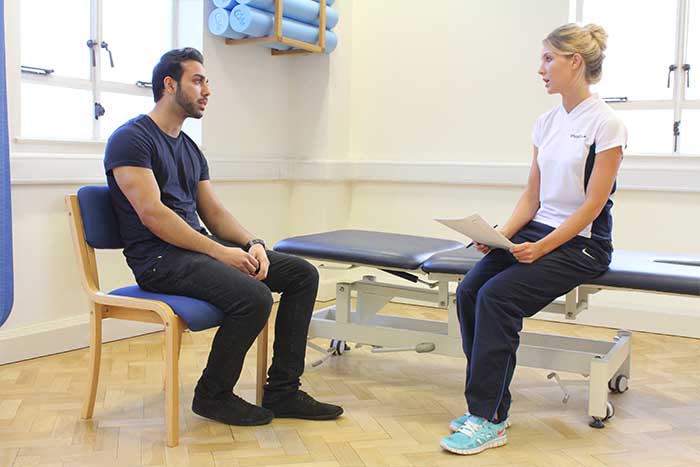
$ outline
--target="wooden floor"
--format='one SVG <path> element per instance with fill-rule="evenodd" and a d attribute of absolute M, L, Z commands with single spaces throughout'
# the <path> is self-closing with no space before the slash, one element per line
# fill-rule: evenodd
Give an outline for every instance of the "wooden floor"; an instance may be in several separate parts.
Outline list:
<path fill-rule="evenodd" d="M 611 396 L 618 413 L 603 431 L 588 428 L 586 384 L 570 384 L 572 399 L 564 406 L 558 386 L 546 378 L 546 371 L 518 368 L 513 383 L 512 428 L 508 430 L 508 445 L 467 458 L 442 452 L 437 443 L 447 432 L 448 421 L 464 412 L 463 388 L 464 360 L 456 358 L 414 353 L 371 354 L 367 348 L 354 349 L 303 375 L 303 388 L 321 400 L 342 404 L 347 412 L 340 420 L 324 422 L 277 420 L 264 427 L 230 427 L 197 417 L 190 411 L 191 393 L 207 357 L 212 331 L 184 335 L 181 368 L 181 445 L 176 448 L 164 448 L 162 333 L 106 344 L 94 420 L 82 422 L 79 417 L 86 379 L 87 351 L 82 350 L 0 367 L 0 466 L 227 466 L 365 466 L 528 465 L 657 466 L 700 465 L 700 340 L 634 333 L 631 389 L 626 394 Z M 530 321 L 527 329 L 600 338 L 612 338 L 613 330 Z M 237 392 L 249 400 L 254 400 L 254 352 L 250 352 Z M 391 311 L 440 319 L 443 312 L 425 308 L 391 305 Z M 320 354 L 309 350 L 309 361 Z M 581 381 L 575 374 L 563 377 Z"/>

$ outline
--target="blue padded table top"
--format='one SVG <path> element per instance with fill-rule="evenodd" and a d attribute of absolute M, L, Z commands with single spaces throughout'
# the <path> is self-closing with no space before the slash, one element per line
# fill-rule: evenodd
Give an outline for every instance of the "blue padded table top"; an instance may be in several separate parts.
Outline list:
<path fill-rule="evenodd" d="M 338 230 L 329 232 L 293 237 L 281 241 L 275 245 L 274 250 L 280 252 L 302 256 L 308 258 L 354 264 L 368 265 L 381 268 L 390 268 L 412 270 L 419 269 L 422 263 L 435 254 L 456 249 L 465 249 L 461 242 L 433 238 L 372 231 L 356 230 Z"/>
<path fill-rule="evenodd" d="M 613 254 L 612 262 L 608 271 L 589 283 L 593 285 L 689 295 L 700 295 L 700 256 L 682 255 L 636 251 L 616 250 Z M 425 262 L 422 268 L 425 272 L 462 275 L 469 271 L 482 256 L 471 248 L 452 251 L 436 255 Z"/>
<path fill-rule="evenodd" d="M 700 295 L 700 256 L 682 255 L 640 251 L 616 250 L 613 254 L 612 262 L 608 271 L 601 276 L 593 280 L 591 284 L 651 291 L 692 295 Z"/>
<path fill-rule="evenodd" d="M 470 248 L 463 248 L 435 255 L 423 263 L 422 270 L 428 273 L 438 273 L 460 275 L 465 274 L 484 256 L 472 247 Z"/>

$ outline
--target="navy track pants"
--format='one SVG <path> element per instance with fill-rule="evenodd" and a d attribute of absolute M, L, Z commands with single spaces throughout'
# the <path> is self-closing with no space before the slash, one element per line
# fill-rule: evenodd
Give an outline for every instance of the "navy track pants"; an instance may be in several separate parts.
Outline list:
<path fill-rule="evenodd" d="M 465 395 L 470 413 L 492 421 L 506 419 L 511 403 L 510 384 L 516 364 L 516 352 L 523 323 L 523 318 L 532 316 L 558 297 L 605 272 L 610 262 L 612 250 L 611 242 L 577 236 L 531 264 L 520 263 L 506 250 L 498 249 L 490 251 L 462 280 L 457 289 L 457 309 L 461 328 L 463 348 L 467 361 Z M 533 242 L 542 238 L 552 231 L 552 227 L 532 221 L 528 224 L 511 239 L 514 243 Z"/>

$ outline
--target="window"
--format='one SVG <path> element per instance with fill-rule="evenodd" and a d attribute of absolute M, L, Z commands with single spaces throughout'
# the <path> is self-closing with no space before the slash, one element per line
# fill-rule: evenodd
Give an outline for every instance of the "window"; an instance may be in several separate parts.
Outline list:
<path fill-rule="evenodd" d="M 174 47 L 202 47 L 203 0 L 62 0 L 20 1 L 20 57 L 22 69 L 19 133 L 24 139 L 105 140 L 119 126 L 130 118 L 149 111 L 154 106 L 150 84 L 152 69 L 162 53 Z M 196 142 L 201 142 L 201 121 L 188 121 L 185 130 Z"/>
<path fill-rule="evenodd" d="M 609 35 L 602 82 L 592 89 L 616 108 L 628 127 L 630 138 L 627 152 L 638 154 L 700 154 L 700 140 L 698 133 L 700 118 L 700 80 L 696 79 L 700 64 L 700 0 L 575 0 L 575 20 L 582 23 L 597 23 L 604 27 Z"/>

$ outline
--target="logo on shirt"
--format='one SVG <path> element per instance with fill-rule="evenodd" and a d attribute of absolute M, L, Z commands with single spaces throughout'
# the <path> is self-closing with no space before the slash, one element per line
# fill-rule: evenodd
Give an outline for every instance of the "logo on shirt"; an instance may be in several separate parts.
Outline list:
<path fill-rule="evenodd" d="M 579 139 L 587 137 L 585 136 L 587 135 L 579 134 L 572 134 L 571 133 L 570 138 Z"/>

